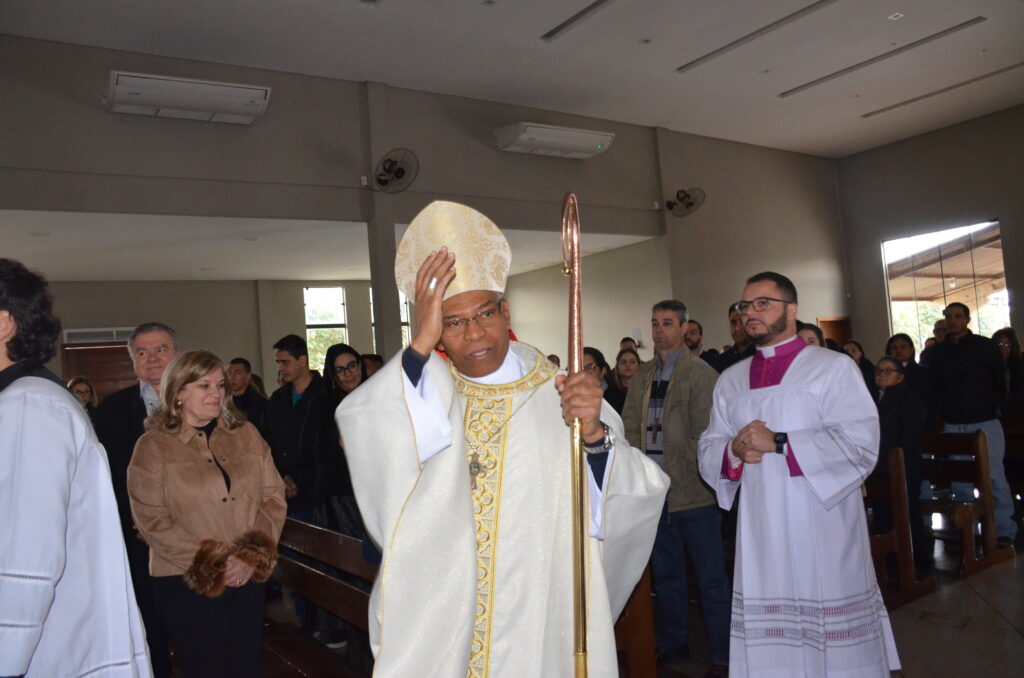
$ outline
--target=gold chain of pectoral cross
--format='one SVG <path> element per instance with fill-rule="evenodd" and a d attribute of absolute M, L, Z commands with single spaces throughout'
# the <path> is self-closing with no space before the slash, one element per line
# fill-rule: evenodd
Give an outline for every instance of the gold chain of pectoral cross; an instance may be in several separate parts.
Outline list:
<path fill-rule="evenodd" d="M 470 447 L 471 453 L 468 459 L 471 489 L 475 491 L 479 489 L 477 480 L 485 471 L 480 459 L 480 446 L 467 441 L 467 445 Z M 512 419 L 526 404 L 531 399 L 533 394 L 530 394 L 516 409 L 512 411 L 508 417 L 491 435 L 491 437 L 497 436 L 502 430 Z"/>

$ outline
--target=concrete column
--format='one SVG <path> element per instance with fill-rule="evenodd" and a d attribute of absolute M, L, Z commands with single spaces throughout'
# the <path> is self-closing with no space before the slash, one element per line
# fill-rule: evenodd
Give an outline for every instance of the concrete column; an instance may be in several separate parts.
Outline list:
<path fill-rule="evenodd" d="M 368 240 L 377 352 L 387 359 L 402 349 L 399 297 L 394 275 L 394 262 L 396 253 L 394 195 L 367 190 L 364 197 L 364 212 L 367 216 Z M 387 86 L 381 83 L 365 82 L 364 87 L 363 113 L 365 118 L 364 156 L 367 177 L 371 179 L 377 162 L 391 147 L 388 140 Z"/>

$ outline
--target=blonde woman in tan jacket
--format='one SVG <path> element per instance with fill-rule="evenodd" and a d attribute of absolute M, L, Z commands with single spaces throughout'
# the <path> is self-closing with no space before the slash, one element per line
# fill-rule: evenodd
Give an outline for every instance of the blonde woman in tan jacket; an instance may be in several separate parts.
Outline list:
<path fill-rule="evenodd" d="M 167 628 L 182 677 L 257 677 L 263 621 L 264 587 L 276 560 L 276 548 L 286 513 L 283 483 L 271 458 L 270 450 L 254 426 L 236 409 L 226 390 L 226 370 L 218 357 L 202 349 L 178 355 L 165 371 L 160 388 L 161 408 L 147 420 L 148 432 L 138 440 L 128 471 L 128 489 L 133 517 L 140 535 L 150 547 L 149 565 L 157 607 Z"/>

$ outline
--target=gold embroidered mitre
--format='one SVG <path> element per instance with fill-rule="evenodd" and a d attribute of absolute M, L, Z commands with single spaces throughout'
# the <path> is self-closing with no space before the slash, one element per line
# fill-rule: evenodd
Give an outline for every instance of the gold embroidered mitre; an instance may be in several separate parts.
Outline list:
<path fill-rule="evenodd" d="M 395 267 L 397 285 L 409 300 L 414 302 L 416 278 L 419 268 L 431 252 L 445 246 L 455 254 L 456 275 L 443 296 L 445 300 L 463 292 L 481 290 L 503 293 L 511 262 L 510 247 L 505 237 L 495 224 L 480 212 L 462 204 L 446 201 L 433 201 L 414 218 L 397 248 Z"/>

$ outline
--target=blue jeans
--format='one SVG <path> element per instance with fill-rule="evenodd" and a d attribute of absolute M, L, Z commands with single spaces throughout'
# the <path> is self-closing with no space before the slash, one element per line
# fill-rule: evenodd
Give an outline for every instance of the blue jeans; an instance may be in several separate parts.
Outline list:
<path fill-rule="evenodd" d="M 971 433 L 977 431 L 985 431 L 987 438 L 988 454 L 993 494 L 996 532 L 999 537 L 1016 538 L 1017 526 L 1013 518 L 1014 509 L 1012 494 L 1006 478 L 1004 465 L 1005 447 L 1005 437 L 1001 422 L 997 419 L 980 422 L 965 424 L 944 423 L 944 433 Z M 973 486 L 969 483 L 951 483 L 954 499 L 958 501 L 972 501 L 974 497 Z"/>
<path fill-rule="evenodd" d="M 653 587 L 657 600 L 658 623 L 656 645 L 661 651 L 688 645 L 688 602 L 686 557 L 688 553 L 697 577 L 704 620 L 708 637 L 710 658 L 713 663 L 727 665 L 728 660 L 731 608 L 731 586 L 725 568 L 720 509 L 714 505 L 668 513 L 667 504 L 662 513 L 652 554 Z"/>

